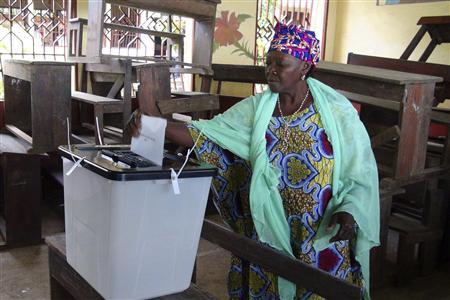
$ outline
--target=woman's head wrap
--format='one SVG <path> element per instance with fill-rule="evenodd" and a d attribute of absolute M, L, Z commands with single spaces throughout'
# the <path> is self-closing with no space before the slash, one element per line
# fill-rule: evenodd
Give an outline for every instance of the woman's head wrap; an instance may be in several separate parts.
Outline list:
<path fill-rule="evenodd" d="M 270 45 L 269 51 L 278 51 L 287 54 L 289 54 L 299 59 L 316 65 L 318 63 L 320 54 L 320 44 L 313 31 L 304 30 L 300 24 L 299 26 L 292 24 L 288 25 L 278 22 L 274 29 L 275 33 Z"/>

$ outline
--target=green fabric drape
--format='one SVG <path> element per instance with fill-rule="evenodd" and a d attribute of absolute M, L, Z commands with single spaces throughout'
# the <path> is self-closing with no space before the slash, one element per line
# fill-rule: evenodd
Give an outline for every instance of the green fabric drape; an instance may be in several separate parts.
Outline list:
<path fill-rule="evenodd" d="M 346 98 L 330 87 L 310 77 L 307 82 L 320 115 L 325 130 L 333 147 L 334 161 L 332 184 L 333 197 L 328 204 L 314 241 L 314 247 L 317 252 L 330 246 L 329 239 L 338 231 L 327 232 L 326 228 L 332 215 L 337 212 L 347 212 L 353 215 L 359 227 L 356 243 L 355 256 L 361 265 L 366 291 L 365 297 L 369 299 L 369 250 L 374 246 L 379 245 L 379 203 L 377 167 L 368 135 L 354 108 Z M 270 164 L 267 154 L 265 134 L 279 95 L 268 90 L 263 93 L 244 99 L 225 112 L 210 120 L 194 121 L 192 124 L 211 140 L 221 147 L 250 162 L 252 167 L 252 174 L 250 190 L 250 209 L 257 233 L 260 240 L 294 258 L 290 242 L 290 234 L 278 188 L 280 171 Z M 295 285 L 279 277 L 279 292 L 282 299 L 293 299 L 296 291 Z"/>

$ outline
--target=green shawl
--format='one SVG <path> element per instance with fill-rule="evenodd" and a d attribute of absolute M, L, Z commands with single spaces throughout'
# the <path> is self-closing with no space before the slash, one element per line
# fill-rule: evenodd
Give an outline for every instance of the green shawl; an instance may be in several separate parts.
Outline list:
<path fill-rule="evenodd" d="M 334 164 L 332 182 L 332 197 L 325 211 L 314 241 L 315 251 L 321 251 L 330 245 L 329 240 L 338 230 L 337 225 L 333 232 L 327 232 L 326 228 L 332 215 L 337 212 L 348 212 L 353 216 L 359 227 L 356 243 L 355 255 L 362 268 L 366 291 L 366 298 L 369 298 L 369 250 L 373 247 L 379 245 L 379 197 L 377 168 L 369 137 L 352 104 L 343 96 L 330 87 L 310 77 L 307 82 L 320 115 L 322 123 L 332 145 L 334 154 Z M 252 168 L 252 174 L 250 190 L 250 205 L 252 217 L 259 239 L 286 254 L 293 257 L 290 241 L 290 234 L 278 188 L 280 172 L 270 162 L 267 154 L 265 134 L 279 95 L 268 90 L 263 93 L 244 99 L 223 113 L 210 120 L 193 121 L 193 125 L 212 141 L 243 159 L 250 161 Z M 293 299 L 295 295 L 295 285 L 279 277 L 279 291 L 281 299 Z"/>

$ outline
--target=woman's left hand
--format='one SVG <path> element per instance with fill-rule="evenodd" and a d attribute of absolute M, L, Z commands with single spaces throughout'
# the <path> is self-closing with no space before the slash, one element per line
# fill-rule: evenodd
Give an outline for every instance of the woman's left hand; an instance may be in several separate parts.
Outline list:
<path fill-rule="evenodd" d="M 329 242 L 334 242 L 344 240 L 351 240 L 355 236 L 356 232 L 356 223 L 352 215 L 346 212 L 338 212 L 333 214 L 331 218 L 330 222 L 327 228 L 327 231 L 332 231 L 337 224 L 341 225 L 340 226 L 339 230 L 336 235 L 331 238 Z"/>

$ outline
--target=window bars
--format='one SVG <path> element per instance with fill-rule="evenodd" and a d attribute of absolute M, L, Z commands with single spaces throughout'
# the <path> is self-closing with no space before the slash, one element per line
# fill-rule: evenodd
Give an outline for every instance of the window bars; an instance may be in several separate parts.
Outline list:
<path fill-rule="evenodd" d="M 65 26 L 67 18 L 66 7 L 66 1 L 62 0 L 0 0 L 0 57 L 14 57 L 36 59 L 64 60 L 65 49 L 66 45 L 65 36 L 66 33 Z"/>
<path fill-rule="evenodd" d="M 258 0 L 256 30 L 255 61 L 255 65 L 265 65 L 265 56 L 274 33 L 274 27 L 277 21 L 300 24 L 305 28 L 309 29 L 312 23 L 314 0 Z"/>

